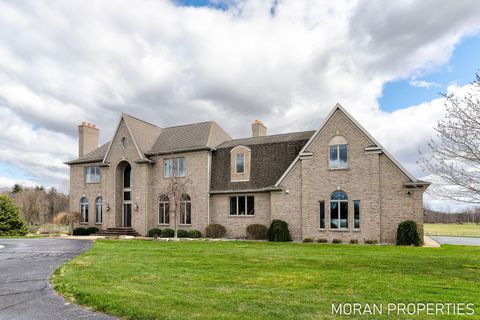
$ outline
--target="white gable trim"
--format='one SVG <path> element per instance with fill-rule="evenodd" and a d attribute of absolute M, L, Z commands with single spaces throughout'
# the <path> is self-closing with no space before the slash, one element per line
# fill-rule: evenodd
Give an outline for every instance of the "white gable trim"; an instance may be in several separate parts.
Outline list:
<path fill-rule="evenodd" d="M 318 130 L 315 132 L 302 149 L 299 154 L 279 179 L 275 185 L 275 187 L 279 187 L 280 185 L 285 179 L 293 169 L 296 164 L 306 152 L 311 145 L 323 130 L 327 123 L 333 116 L 336 111 L 339 110 L 345 114 L 349 120 L 353 122 L 372 142 L 376 144 L 391 161 L 413 182 L 418 180 L 406 170 L 391 154 L 387 151 L 383 147 L 362 125 L 356 120 L 338 103 L 333 108 L 325 118 Z"/>
<path fill-rule="evenodd" d="M 140 150 L 135 140 L 135 138 L 129 126 L 124 113 L 122 113 L 120 120 L 119 120 L 117 125 L 110 143 L 102 163 L 106 165 L 106 161 L 109 155 L 116 136 L 117 136 L 118 131 L 122 121 L 123 120 L 131 137 L 138 154 L 141 160 L 144 160 L 144 157 L 140 151 Z"/>

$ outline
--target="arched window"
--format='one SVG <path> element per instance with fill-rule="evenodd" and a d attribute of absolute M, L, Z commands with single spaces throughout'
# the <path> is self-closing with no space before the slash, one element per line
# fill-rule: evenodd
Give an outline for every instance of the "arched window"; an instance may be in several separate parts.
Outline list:
<path fill-rule="evenodd" d="M 330 140 L 329 147 L 329 168 L 334 169 L 341 169 L 348 168 L 348 151 L 347 140 L 342 136 L 335 136 Z"/>
<path fill-rule="evenodd" d="M 169 224 L 169 199 L 167 195 L 164 194 L 160 196 L 159 201 L 159 224 Z"/>
<path fill-rule="evenodd" d="M 331 226 L 332 229 L 348 229 L 348 197 L 346 193 L 342 191 L 336 191 L 331 194 L 330 204 L 331 210 L 330 216 Z"/>
<path fill-rule="evenodd" d="M 191 199 L 189 195 L 187 194 L 183 194 L 181 195 L 180 204 L 180 224 L 183 225 L 190 225 L 191 223 Z"/>
<path fill-rule="evenodd" d="M 132 199 L 133 201 L 132 192 L 132 184 L 131 173 L 132 169 L 130 164 L 126 164 L 123 173 L 123 227 L 132 227 Z"/>
<path fill-rule="evenodd" d="M 80 205 L 81 221 L 83 223 L 88 223 L 88 217 L 89 205 L 88 200 L 86 197 L 82 197 L 80 201 Z"/>
<path fill-rule="evenodd" d="M 96 198 L 95 203 L 95 209 L 96 207 L 95 216 L 95 223 L 97 224 L 101 224 L 103 219 L 103 200 L 101 196 L 100 196 Z"/>

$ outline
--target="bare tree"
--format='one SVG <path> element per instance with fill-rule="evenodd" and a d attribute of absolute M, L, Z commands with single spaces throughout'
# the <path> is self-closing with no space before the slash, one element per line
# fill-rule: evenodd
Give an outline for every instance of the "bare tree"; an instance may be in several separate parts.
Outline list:
<path fill-rule="evenodd" d="M 446 117 L 437 123 L 435 137 L 429 141 L 428 145 L 431 152 L 431 157 L 421 154 L 420 163 L 425 171 L 430 172 L 440 180 L 430 191 L 440 197 L 463 202 L 476 204 L 480 203 L 480 85 L 480 73 L 476 73 L 475 81 L 471 85 L 469 92 L 461 95 L 451 94 L 444 94 L 446 111 Z"/>
<path fill-rule="evenodd" d="M 177 239 L 178 221 L 183 210 L 192 210 L 186 206 L 191 206 L 191 202 L 186 201 L 186 197 L 192 195 L 194 191 L 193 184 L 192 180 L 188 177 L 177 177 L 176 174 L 172 174 L 168 179 L 168 183 L 166 188 L 163 193 L 168 196 L 169 202 L 169 214 L 173 214 L 174 238 Z"/>
<path fill-rule="evenodd" d="M 58 213 L 54 216 L 53 221 L 54 224 L 63 225 L 69 225 L 70 230 L 69 231 L 70 235 L 73 235 L 73 231 L 75 223 L 79 223 L 81 220 L 81 214 L 80 212 L 72 211 L 64 211 Z"/>

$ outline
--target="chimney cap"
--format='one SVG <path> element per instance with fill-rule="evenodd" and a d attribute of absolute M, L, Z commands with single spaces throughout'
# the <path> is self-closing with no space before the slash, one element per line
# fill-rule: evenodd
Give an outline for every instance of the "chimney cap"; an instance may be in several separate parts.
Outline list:
<path fill-rule="evenodd" d="M 95 124 L 94 124 L 84 121 L 83 120 L 79 126 L 89 127 L 90 128 L 97 129 Z"/>
<path fill-rule="evenodd" d="M 255 123 L 253 124 L 260 125 L 264 126 L 263 122 L 257 119 L 253 122 Z"/>

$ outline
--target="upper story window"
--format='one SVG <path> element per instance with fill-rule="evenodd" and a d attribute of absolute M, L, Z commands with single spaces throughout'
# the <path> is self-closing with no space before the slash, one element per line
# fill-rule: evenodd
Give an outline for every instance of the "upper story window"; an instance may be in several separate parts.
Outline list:
<path fill-rule="evenodd" d="M 88 183 L 99 183 L 100 181 L 100 167 L 96 166 L 92 166 L 94 167 L 85 167 L 85 182 Z"/>
<path fill-rule="evenodd" d="M 248 147 L 244 146 L 235 146 L 230 152 L 230 165 L 231 181 L 233 182 L 250 181 L 251 165 L 251 151 Z"/>
<path fill-rule="evenodd" d="M 242 152 L 241 154 L 236 154 L 236 173 L 244 173 L 244 160 L 245 156 Z"/>
<path fill-rule="evenodd" d="M 186 167 L 185 158 L 183 157 L 177 157 L 179 158 L 165 159 L 164 160 L 164 177 L 167 178 L 175 176 L 178 177 L 185 177 L 186 173 Z"/>
<path fill-rule="evenodd" d="M 329 146 L 329 169 L 343 169 L 348 168 L 348 149 L 347 140 L 342 136 L 336 136 L 331 139 Z"/>

